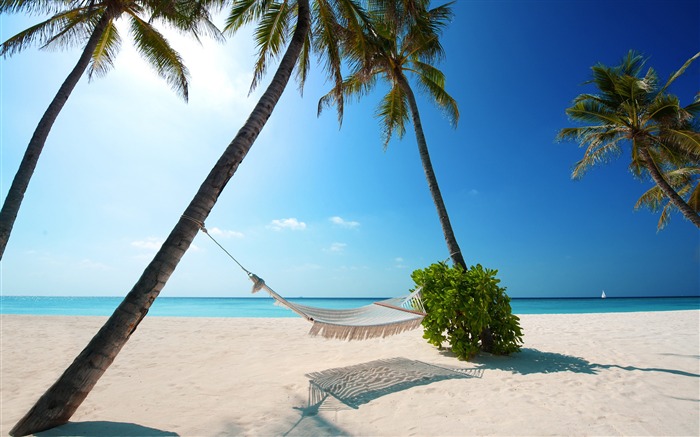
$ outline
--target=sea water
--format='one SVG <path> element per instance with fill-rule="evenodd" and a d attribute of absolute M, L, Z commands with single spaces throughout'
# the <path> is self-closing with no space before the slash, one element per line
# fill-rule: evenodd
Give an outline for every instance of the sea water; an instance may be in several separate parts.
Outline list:
<path fill-rule="evenodd" d="M 553 299 L 515 298 L 511 299 L 511 304 L 514 314 L 565 314 L 685 310 L 700 310 L 700 297 L 665 297 L 663 298 L 637 298 L 577 299 L 573 298 Z M 278 317 L 298 317 L 286 308 L 274 305 L 274 300 L 270 298 L 159 297 L 154 302 L 149 312 L 149 316 L 200 317 L 261 317 L 265 318 Z M 107 316 L 112 314 L 123 298 L 119 297 L 58 297 L 36 296 L 0 296 L 0 314 Z M 309 306 L 341 309 L 354 308 L 370 304 L 381 299 L 365 298 L 291 298 L 292 302 Z"/>

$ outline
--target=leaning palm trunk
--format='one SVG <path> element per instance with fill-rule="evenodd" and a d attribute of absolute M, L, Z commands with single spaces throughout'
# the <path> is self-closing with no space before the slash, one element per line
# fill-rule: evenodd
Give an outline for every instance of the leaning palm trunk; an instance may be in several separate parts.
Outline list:
<path fill-rule="evenodd" d="M 105 324 L 58 380 L 48 390 L 9 433 L 14 436 L 26 435 L 48 429 L 66 423 L 113 361 L 146 314 L 200 229 L 200 225 L 205 221 L 222 191 L 248 152 L 267 121 L 282 94 L 291 75 L 310 26 L 308 0 L 298 0 L 298 16 L 296 29 L 271 83 L 254 108 L 250 116 L 214 167 L 160 249 L 135 285 Z"/>
<path fill-rule="evenodd" d="M 655 163 L 646 146 L 642 145 L 639 149 L 640 154 L 652 178 L 659 188 L 674 206 L 675 205 L 678 209 L 685 217 L 699 228 L 700 228 L 700 215 L 692 209 L 666 180 L 661 172 Z"/>
<path fill-rule="evenodd" d="M 433 168 L 423 130 L 415 97 L 406 79 L 400 75 L 400 85 L 407 97 L 409 104 L 421 161 L 432 197 L 436 207 L 446 243 L 453 263 L 460 266 L 467 271 L 467 266 L 455 237 Z M 482 347 L 484 351 L 489 352 L 493 351 L 493 339 L 490 328 L 486 326 L 480 335 Z"/>
<path fill-rule="evenodd" d="M 0 261 L 2 258 L 26 191 L 48 136 L 53 125 L 70 95 L 89 65 L 92 56 L 109 21 L 109 16 L 105 13 L 96 26 L 87 43 L 76 65 L 64 81 L 39 122 L 28 145 L 18 170 L 14 178 L 0 212 Z"/>
<path fill-rule="evenodd" d="M 459 246 L 456 240 L 449 218 L 432 165 L 417 106 L 413 92 L 405 78 L 401 76 L 402 79 L 400 85 L 407 96 L 411 112 L 419 153 L 432 198 L 436 207 L 440 222 L 451 259 L 455 265 L 459 265 L 466 271 L 467 267 Z"/>

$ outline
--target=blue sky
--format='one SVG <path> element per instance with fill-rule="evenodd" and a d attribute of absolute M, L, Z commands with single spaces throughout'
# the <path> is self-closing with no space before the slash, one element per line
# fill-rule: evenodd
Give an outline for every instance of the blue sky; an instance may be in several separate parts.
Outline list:
<path fill-rule="evenodd" d="M 447 88 L 460 105 L 461 119 L 455 130 L 425 98 L 418 99 L 433 163 L 459 244 L 468 263 L 497 269 L 511 297 L 597 297 L 604 288 L 608 296 L 700 295 L 700 232 L 678 214 L 664 231 L 656 232 L 657 214 L 632 209 L 637 198 L 652 185 L 634 179 L 627 169 L 628 155 L 592 171 L 579 181 L 570 180 L 571 167 L 584 153 L 573 143 L 554 143 L 557 131 L 572 124 L 563 112 L 577 94 L 593 91 L 584 85 L 595 62 L 615 65 L 630 48 L 642 52 L 664 80 L 700 49 L 700 3 L 696 1 L 456 1 L 455 18 L 443 37 Z M 79 83 L 53 128 L 24 201 L 2 263 L 1 293 L 8 295 L 126 295 L 252 108 L 259 91 L 248 96 L 255 53 L 249 30 L 219 44 L 206 40 L 202 46 L 171 34 L 171 43 L 181 52 L 192 74 L 189 105 L 184 103 L 141 61 L 126 40 L 113 70 L 104 78 Z M 254 146 L 220 198 L 206 224 L 214 237 L 246 266 L 284 296 L 398 296 L 412 287 L 411 271 L 449 257 L 424 177 L 412 130 L 383 151 L 374 108 L 384 88 L 347 108 L 342 130 L 331 110 L 316 118 L 317 99 L 329 89 L 317 65 L 301 97 L 292 83 Z M 5 196 L 36 123 L 75 61 L 79 51 L 49 52 L 32 48 L 1 62 L 1 197 Z M 163 296 L 248 296 L 249 281 L 233 262 L 204 235 L 199 235 L 162 292 Z M 687 105 L 700 87 L 700 64 L 696 63 L 670 89 Z M 2 41 L 38 21 L 38 17 L 0 16 Z"/>

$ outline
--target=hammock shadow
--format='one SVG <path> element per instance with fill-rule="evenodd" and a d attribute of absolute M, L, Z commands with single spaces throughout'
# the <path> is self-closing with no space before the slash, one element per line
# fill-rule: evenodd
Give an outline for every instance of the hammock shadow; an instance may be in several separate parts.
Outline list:
<path fill-rule="evenodd" d="M 61 436 L 100 437 L 162 437 L 166 436 L 171 437 L 178 437 L 180 434 L 148 427 L 132 423 L 103 421 L 87 421 L 83 422 L 69 422 L 63 425 L 44 431 L 34 434 L 38 437 Z"/>
<path fill-rule="evenodd" d="M 324 371 L 307 374 L 309 378 L 309 395 L 308 406 L 302 410 L 302 414 L 310 415 L 315 414 L 326 404 L 332 404 L 334 400 L 343 405 L 333 409 L 341 409 L 345 406 L 356 410 L 362 405 L 380 397 L 408 389 L 413 387 L 426 385 L 445 380 L 456 379 L 481 378 L 483 369 L 469 369 L 444 367 L 399 357 L 390 359 L 378 360 L 346 367 L 330 369 Z"/>

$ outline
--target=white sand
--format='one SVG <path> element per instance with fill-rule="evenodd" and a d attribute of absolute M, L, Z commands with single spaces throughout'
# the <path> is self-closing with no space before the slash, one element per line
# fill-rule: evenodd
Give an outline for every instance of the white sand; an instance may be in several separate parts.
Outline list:
<path fill-rule="evenodd" d="M 700 435 L 700 311 L 669 312 L 578 315 L 529 315 L 520 317 L 525 334 L 524 351 L 511 357 L 480 356 L 473 362 L 461 362 L 425 343 L 419 330 L 384 339 L 349 343 L 306 336 L 309 325 L 301 319 L 223 319 L 147 317 L 69 423 L 40 435 L 143 435 L 218 436 L 222 435 L 275 436 L 285 435 L 442 436 L 483 435 Z M 1 413 L 0 434 L 4 435 L 76 356 L 106 319 L 97 317 L 5 316 L 0 317 L 2 362 L 0 387 Z M 333 384 L 337 399 L 330 395 L 317 405 L 325 392 L 310 389 L 310 373 L 319 384 Z M 464 369 L 463 373 L 445 371 L 442 367 Z"/>

